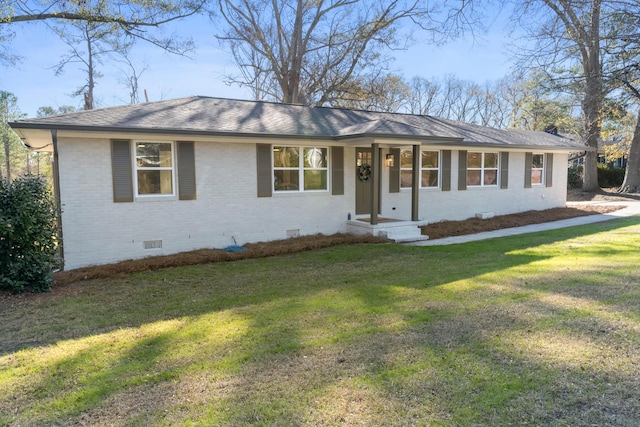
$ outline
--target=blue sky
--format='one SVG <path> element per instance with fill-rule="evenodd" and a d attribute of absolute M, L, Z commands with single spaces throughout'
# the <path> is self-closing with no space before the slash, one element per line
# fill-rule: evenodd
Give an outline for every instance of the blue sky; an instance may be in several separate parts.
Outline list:
<path fill-rule="evenodd" d="M 180 33 L 191 34 L 196 43 L 196 50 L 189 59 L 167 54 L 157 48 L 139 43 L 135 55 L 137 65 L 145 64 L 148 68 L 142 75 L 140 81 L 141 89 L 146 89 L 150 101 L 198 95 L 244 99 L 250 96 L 245 89 L 224 84 L 224 75 L 233 73 L 235 69 L 229 54 L 222 50 L 213 36 L 215 29 L 205 16 L 178 23 Z M 75 64 L 70 64 L 62 75 L 56 77 L 53 68 L 68 49 L 44 24 L 25 24 L 15 27 L 16 36 L 11 46 L 12 51 L 23 56 L 23 60 L 15 67 L 4 67 L 0 79 L 0 90 L 10 91 L 17 96 L 19 109 L 29 117 L 35 116 L 37 109 L 42 106 L 58 107 L 64 105 L 82 106 L 82 98 L 69 96 L 84 82 L 84 76 Z M 418 76 L 430 79 L 454 75 L 459 78 L 483 83 L 488 80 L 496 80 L 510 74 L 509 55 L 505 46 L 508 36 L 503 23 L 504 16 L 498 18 L 488 33 L 475 40 L 461 40 L 437 47 L 416 41 L 408 50 L 394 52 L 395 61 L 391 64 L 395 71 L 407 78 Z M 95 92 L 97 108 L 129 103 L 127 88 L 121 82 L 123 75 L 112 63 L 99 65 L 99 70 L 105 75 L 97 81 Z"/>

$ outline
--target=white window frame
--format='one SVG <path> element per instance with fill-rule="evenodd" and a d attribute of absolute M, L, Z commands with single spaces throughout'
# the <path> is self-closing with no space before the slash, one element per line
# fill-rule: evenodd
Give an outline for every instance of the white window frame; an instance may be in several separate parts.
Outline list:
<path fill-rule="evenodd" d="M 441 185 L 441 170 L 442 154 L 441 150 L 420 150 L 420 189 L 439 189 Z M 423 167 L 422 160 L 422 152 L 436 152 L 438 157 L 438 168 L 431 168 Z M 438 186 L 422 186 L 422 171 L 437 171 L 438 181 Z M 409 151 L 412 159 L 413 155 L 413 149 L 400 149 L 400 158 L 402 158 L 402 152 Z M 407 168 L 403 168 L 400 162 L 400 173 L 402 177 L 402 171 L 408 171 L 412 172 L 413 167 Z M 413 185 L 405 186 L 402 185 L 402 180 L 400 177 L 400 183 L 401 189 L 411 189 Z"/>
<path fill-rule="evenodd" d="M 328 146 L 316 145 L 288 145 L 280 144 L 278 145 L 273 145 L 271 151 L 271 161 L 273 181 L 272 185 L 274 194 L 301 193 L 320 193 L 329 192 L 330 188 L 330 150 Z M 287 148 L 298 148 L 298 167 L 275 167 L 275 149 L 280 147 Z M 284 190 L 276 189 L 275 182 L 275 171 L 279 170 L 287 170 L 291 171 L 296 170 L 298 171 L 298 189 Z M 311 167 L 305 167 L 304 162 L 304 153 L 305 149 L 320 149 L 325 151 L 326 155 L 326 167 L 315 168 Z M 314 189 L 306 190 L 305 187 L 304 175 L 305 171 L 325 171 L 326 177 L 326 188 L 322 189 Z"/>
<path fill-rule="evenodd" d="M 467 168 L 466 173 L 465 180 L 468 180 L 468 175 L 469 171 L 480 171 L 480 184 L 475 185 L 467 183 L 467 187 L 472 188 L 499 188 L 500 182 L 500 165 L 501 157 L 499 152 L 487 151 L 469 151 L 467 154 Z M 482 154 L 481 168 L 469 167 L 468 160 L 470 154 L 477 153 Z M 495 170 L 496 176 L 495 184 L 485 184 L 485 171 L 493 171 Z M 485 165 L 486 154 L 496 155 L 496 167 L 488 168 Z"/>
<path fill-rule="evenodd" d="M 138 199 L 174 198 L 175 198 L 177 193 L 176 166 L 176 147 L 174 141 L 146 140 L 135 140 L 132 145 L 133 155 L 132 154 L 133 166 L 133 176 L 135 196 Z M 137 150 L 138 144 L 170 144 L 171 150 L 171 167 L 139 167 L 137 164 Z M 142 171 L 144 170 L 151 170 L 155 171 L 162 170 L 171 170 L 171 184 L 172 192 L 163 194 L 162 193 L 154 194 L 139 194 L 138 177 L 138 171 Z"/>
<path fill-rule="evenodd" d="M 545 174 L 546 166 L 546 154 L 541 152 L 533 152 L 531 158 L 532 158 L 531 169 L 531 186 L 544 186 L 545 184 L 546 172 Z M 534 158 L 537 156 L 542 156 L 542 168 L 538 168 L 534 167 Z M 540 182 L 536 183 L 534 181 L 534 171 L 540 171 Z"/>

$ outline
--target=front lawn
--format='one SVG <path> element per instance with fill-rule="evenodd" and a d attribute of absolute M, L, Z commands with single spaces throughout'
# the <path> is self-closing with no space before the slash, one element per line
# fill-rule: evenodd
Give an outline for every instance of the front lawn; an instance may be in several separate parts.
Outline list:
<path fill-rule="evenodd" d="M 461 425 L 637 425 L 640 412 L 640 218 L 635 217 L 582 227 L 461 245 L 423 248 L 388 244 L 342 246 L 276 257 L 172 268 L 62 286 L 47 294 L 0 296 L 0 425 L 26 426 L 37 425 L 368 425 Z"/>

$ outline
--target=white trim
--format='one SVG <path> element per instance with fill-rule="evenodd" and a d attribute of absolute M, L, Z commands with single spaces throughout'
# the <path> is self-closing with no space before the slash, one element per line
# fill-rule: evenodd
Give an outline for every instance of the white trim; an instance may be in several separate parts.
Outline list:
<path fill-rule="evenodd" d="M 442 185 L 442 150 L 438 149 L 423 149 L 421 146 L 420 153 L 420 166 L 419 170 L 420 176 L 420 190 L 440 190 Z M 436 152 L 438 157 L 438 168 L 427 168 L 423 167 L 422 162 L 422 152 Z M 437 169 L 437 179 L 438 185 L 434 186 L 422 186 L 422 171 L 426 170 L 432 171 Z M 414 167 L 408 168 L 403 168 L 400 162 L 399 172 L 400 170 L 400 191 L 408 191 L 412 189 L 412 186 L 402 186 L 402 171 L 412 171 Z M 412 158 L 413 154 L 413 150 L 404 148 L 400 150 L 400 159 L 402 156 L 402 151 L 409 151 Z"/>
<path fill-rule="evenodd" d="M 546 181 L 547 158 L 546 153 L 542 152 L 532 152 L 531 176 L 531 186 L 534 187 L 545 186 Z M 542 155 L 543 162 L 542 164 L 542 168 L 534 168 L 534 157 L 537 155 Z M 534 183 L 533 178 L 533 172 L 539 170 L 541 173 L 541 178 L 539 183 Z"/>
<path fill-rule="evenodd" d="M 488 151 L 467 151 L 467 166 L 466 171 L 465 180 L 467 180 L 469 171 L 480 171 L 480 184 L 476 185 L 466 184 L 468 189 L 475 188 L 499 188 L 500 184 L 500 164 L 501 160 L 500 152 Z M 473 153 L 478 153 L 482 155 L 481 168 L 475 168 L 469 167 L 469 155 Z M 496 184 L 484 184 L 484 172 L 488 170 L 496 170 Z M 497 158 L 496 167 L 494 168 L 485 168 L 485 160 L 486 154 L 495 154 Z"/>
<path fill-rule="evenodd" d="M 272 180 L 272 195 L 310 193 L 327 193 L 330 191 L 331 183 L 330 167 L 331 163 L 331 151 L 328 145 L 321 145 L 303 144 L 299 145 L 285 144 L 273 144 L 271 147 L 271 162 L 272 178 L 275 178 L 275 171 L 298 171 L 298 189 L 286 190 L 277 190 L 275 187 L 275 179 Z M 275 167 L 275 157 L 274 153 L 276 147 L 293 148 L 298 149 L 298 167 Z M 325 151 L 326 167 L 320 168 L 305 168 L 304 163 L 304 149 L 321 149 Z M 308 190 L 304 188 L 305 183 L 304 176 L 305 171 L 324 171 L 326 174 L 326 189 Z"/>
<path fill-rule="evenodd" d="M 176 154 L 175 141 L 168 141 L 148 140 L 133 140 L 131 145 L 133 150 L 132 157 L 133 184 L 134 186 L 134 199 L 137 201 L 152 201 L 173 200 L 177 198 L 177 193 Z M 141 143 L 160 144 L 170 144 L 171 150 L 171 167 L 153 168 L 139 168 L 137 165 L 137 144 Z M 138 170 L 171 170 L 171 181 L 172 194 L 139 194 L 138 179 Z"/>

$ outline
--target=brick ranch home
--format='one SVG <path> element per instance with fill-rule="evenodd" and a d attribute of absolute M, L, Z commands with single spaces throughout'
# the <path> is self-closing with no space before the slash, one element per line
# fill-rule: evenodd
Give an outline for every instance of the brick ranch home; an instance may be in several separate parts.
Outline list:
<path fill-rule="evenodd" d="M 419 225 L 444 220 L 461 220 L 478 215 L 496 215 L 566 206 L 567 153 L 584 150 L 585 146 L 571 139 L 549 133 L 495 129 L 427 116 L 322 108 L 196 96 L 186 98 L 92 110 L 13 122 L 9 124 L 30 149 L 52 152 L 54 159 L 54 182 L 62 210 L 63 251 L 66 269 L 205 248 L 217 248 L 319 233 L 371 233 L 402 241 L 421 239 Z"/>

